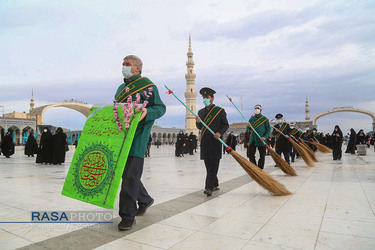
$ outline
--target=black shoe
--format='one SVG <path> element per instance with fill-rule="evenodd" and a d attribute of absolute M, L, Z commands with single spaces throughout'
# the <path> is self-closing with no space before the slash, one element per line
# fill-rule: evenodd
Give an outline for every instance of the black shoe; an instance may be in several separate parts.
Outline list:
<path fill-rule="evenodd" d="M 133 227 L 132 226 L 136 224 L 135 218 L 134 220 L 130 221 L 131 220 L 122 220 L 118 225 L 118 229 L 121 231 L 129 230 Z"/>
<path fill-rule="evenodd" d="M 295 162 L 294 158 L 293 160 L 292 158 L 291 162 Z"/>
<path fill-rule="evenodd" d="M 213 191 L 211 192 L 216 191 L 221 189 L 218 187 L 215 187 L 211 190 Z"/>
<path fill-rule="evenodd" d="M 136 216 L 140 216 L 144 215 L 147 209 L 154 203 L 154 199 L 153 198 L 151 202 L 147 204 L 143 204 L 139 205 L 139 207 L 137 211 Z"/>
<path fill-rule="evenodd" d="M 207 196 L 211 196 L 212 195 L 212 191 L 208 189 L 206 189 L 203 193 L 207 195 Z"/>

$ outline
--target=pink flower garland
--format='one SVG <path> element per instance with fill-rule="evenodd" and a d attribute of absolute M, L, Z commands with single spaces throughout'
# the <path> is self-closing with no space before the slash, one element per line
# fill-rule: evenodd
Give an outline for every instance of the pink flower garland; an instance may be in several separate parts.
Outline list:
<path fill-rule="evenodd" d="M 132 114 L 134 119 L 135 115 L 133 111 L 134 107 L 136 112 L 137 112 L 141 111 L 146 108 L 146 107 L 149 102 L 147 101 L 150 97 L 152 94 L 153 88 L 149 86 L 148 91 L 143 91 L 144 99 L 146 99 L 142 104 L 141 106 L 137 105 L 140 103 L 141 99 L 141 95 L 140 93 L 136 93 L 136 100 L 134 101 L 132 100 L 132 96 L 127 97 L 127 102 L 123 104 L 123 116 L 125 117 L 123 121 L 125 124 L 125 128 L 129 128 L 130 126 L 131 118 Z M 118 126 L 119 131 L 123 131 L 122 125 L 118 114 L 118 105 L 116 104 L 116 100 L 114 100 L 114 106 L 113 108 L 114 112 L 114 116 L 116 120 L 117 128 Z M 125 92 L 129 92 L 129 88 L 127 87 L 126 86 Z"/>

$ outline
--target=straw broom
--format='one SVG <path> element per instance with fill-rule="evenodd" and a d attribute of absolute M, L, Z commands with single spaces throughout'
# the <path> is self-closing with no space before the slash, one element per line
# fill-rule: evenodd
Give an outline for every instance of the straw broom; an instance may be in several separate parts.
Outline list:
<path fill-rule="evenodd" d="M 272 158 L 278 167 L 285 173 L 292 176 L 296 176 L 297 174 L 295 170 L 278 154 L 268 145 L 263 141 L 263 143 L 268 150 Z M 242 113 L 234 103 L 231 98 L 228 97 L 228 94 L 227 97 L 229 100 L 242 116 L 245 120 L 247 120 Z M 258 137 L 261 138 L 261 137 L 253 127 L 251 125 L 251 128 Z"/>
<path fill-rule="evenodd" d="M 271 156 L 275 163 L 285 174 L 293 176 L 297 176 L 297 174 L 295 170 L 278 154 L 268 145 L 266 145 L 266 147 Z"/>
<path fill-rule="evenodd" d="M 262 170 L 242 156 L 236 152 L 223 141 L 219 138 L 218 140 L 223 144 L 226 149 L 241 166 L 250 176 L 251 178 L 264 188 L 272 195 L 277 196 L 289 195 L 292 193 L 287 190 L 285 186 L 272 177 L 267 173 L 262 171 Z M 188 110 L 196 117 L 197 115 L 183 102 L 165 85 L 165 87 L 168 91 L 167 93 L 173 95 L 180 103 L 184 105 L 187 110 Z M 215 133 L 201 120 L 202 125 L 206 127 L 206 129 L 214 135 Z"/>
<path fill-rule="evenodd" d="M 332 150 L 324 145 L 321 144 L 317 141 L 312 141 L 309 143 L 311 143 L 315 146 L 316 146 L 319 151 L 323 153 L 332 153 Z"/>
<path fill-rule="evenodd" d="M 306 151 L 310 156 L 311 158 L 314 162 L 318 162 L 319 161 L 317 157 L 316 156 L 315 152 L 304 142 L 302 138 L 300 138 L 299 143 Z M 300 130 L 303 134 L 305 132 L 302 130 L 296 125 L 296 128 Z"/>
<path fill-rule="evenodd" d="M 313 161 L 316 162 L 318 162 L 318 160 L 316 156 L 314 151 L 301 139 L 300 140 L 300 144 L 308 153 Z"/>
<path fill-rule="evenodd" d="M 309 167 L 316 167 L 312 160 L 312 159 L 309 154 L 310 153 L 307 153 L 305 149 L 296 142 L 297 141 L 294 136 L 291 135 L 288 139 L 292 144 L 297 151 L 298 153 Z M 285 138 L 286 136 L 286 135 L 280 131 L 279 131 Z M 269 125 L 275 129 L 277 129 L 271 124 Z"/>
<path fill-rule="evenodd" d="M 312 159 L 308 153 L 306 152 L 304 148 L 303 148 L 296 142 L 293 140 L 297 140 L 292 136 L 291 135 L 288 139 L 292 144 L 295 149 L 296 149 L 298 153 L 302 158 L 307 165 L 307 166 L 312 167 L 316 167 L 312 160 Z M 279 131 L 285 138 L 286 136 L 286 135 L 280 131 Z M 275 129 L 276 129 L 271 123 L 270 125 Z"/>
<path fill-rule="evenodd" d="M 304 161 L 305 162 L 307 166 L 312 167 L 316 167 L 316 166 L 313 161 L 309 154 L 302 148 L 302 146 L 295 141 L 291 139 L 289 139 L 293 146 L 297 151 L 298 153 Z M 294 137 L 293 138 L 294 140 Z"/>

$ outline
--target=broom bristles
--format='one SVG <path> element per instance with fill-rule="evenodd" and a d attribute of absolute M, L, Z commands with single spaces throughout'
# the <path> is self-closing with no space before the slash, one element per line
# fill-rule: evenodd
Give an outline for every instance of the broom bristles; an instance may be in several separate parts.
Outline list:
<path fill-rule="evenodd" d="M 316 146 L 319 151 L 323 153 L 332 153 L 332 150 L 324 145 L 321 144 L 317 142 L 311 142 L 312 144 Z"/>
<path fill-rule="evenodd" d="M 264 188 L 272 195 L 277 196 L 289 195 L 292 193 L 291 192 L 287 190 L 285 186 L 272 177 L 267 173 L 263 171 L 244 157 L 239 154 L 233 150 L 231 150 L 230 153 L 233 157 L 250 176 L 251 178 Z"/>
<path fill-rule="evenodd" d="M 299 141 L 301 142 L 300 144 L 310 156 L 311 158 L 314 162 L 318 162 L 318 160 L 316 156 L 314 151 L 303 141 Z"/>
<path fill-rule="evenodd" d="M 297 176 L 297 174 L 295 170 L 278 154 L 272 149 L 269 147 L 268 146 L 268 150 L 271 156 L 278 167 L 285 173 L 292 176 Z"/>
<path fill-rule="evenodd" d="M 290 140 L 293 146 L 297 151 L 298 153 L 304 161 L 305 162 L 307 166 L 312 167 L 316 167 L 311 158 L 309 154 L 297 143 L 293 140 Z"/>

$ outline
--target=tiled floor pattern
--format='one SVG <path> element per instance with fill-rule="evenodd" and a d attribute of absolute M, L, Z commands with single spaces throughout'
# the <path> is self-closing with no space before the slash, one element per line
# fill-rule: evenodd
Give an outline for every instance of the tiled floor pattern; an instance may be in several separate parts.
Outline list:
<path fill-rule="evenodd" d="M 289 196 L 279 197 L 271 196 L 250 179 L 228 154 L 223 157 L 219 176 L 222 183 L 222 189 L 211 198 L 206 197 L 201 193 L 204 179 L 204 167 L 198 156 L 173 157 L 173 148 L 153 148 L 152 158 L 147 159 L 143 178 L 145 185 L 157 201 L 144 217 L 139 217 L 134 230 L 124 233 L 117 231 L 118 218 L 114 224 L 101 225 L 97 228 L 81 229 L 78 224 L 68 228 L 57 228 L 41 229 L 29 224 L 0 224 L 0 249 L 9 249 L 21 247 L 40 249 L 56 249 L 63 248 L 90 249 L 94 247 L 98 249 L 375 249 L 375 154 L 372 147 L 365 156 L 344 155 L 342 161 L 333 161 L 331 155 L 317 154 L 320 160 L 316 168 L 307 168 L 301 160 L 292 164 L 299 175 L 295 177 L 286 176 L 280 170 L 273 168 L 271 159 L 267 157 L 266 166 L 273 176 L 287 186 L 294 194 Z M 98 210 L 98 208 L 60 195 L 61 190 L 68 166 L 40 166 L 18 153 L 9 161 L 0 159 L 2 197 L 0 199 L 0 220 L 30 220 L 30 211 L 55 209 L 62 210 Z"/>

